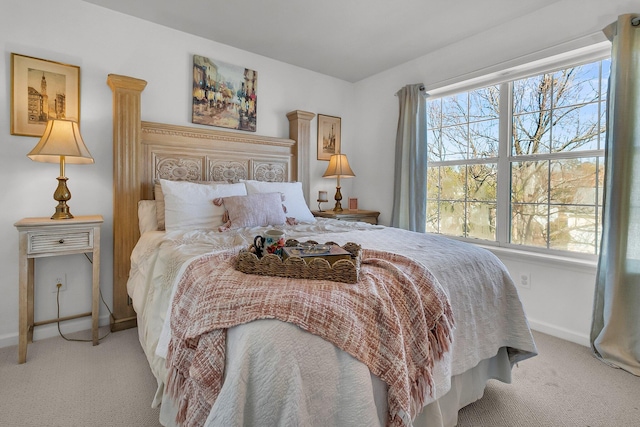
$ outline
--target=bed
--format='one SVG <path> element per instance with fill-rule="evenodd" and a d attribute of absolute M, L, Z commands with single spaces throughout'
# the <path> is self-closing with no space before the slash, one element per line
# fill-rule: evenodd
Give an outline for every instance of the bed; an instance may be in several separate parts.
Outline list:
<path fill-rule="evenodd" d="M 147 82 L 126 76 L 109 75 L 114 101 L 114 303 L 112 331 L 137 326 L 141 343 L 159 387 L 152 403 L 161 407 L 160 423 L 167 426 L 180 424 L 218 426 L 245 425 L 382 425 L 455 426 L 459 409 L 482 397 L 488 378 L 510 383 L 512 366 L 538 353 L 515 287 L 503 264 L 487 250 L 448 238 L 368 224 L 309 218 L 308 207 L 300 205 L 299 198 L 309 200 L 308 178 L 312 113 L 294 110 L 287 115 L 290 126 L 290 140 L 190 127 L 183 127 L 140 121 L 140 95 Z M 212 330 L 199 330 L 196 340 L 179 335 L 196 324 L 211 327 L 214 316 L 192 301 L 209 298 L 214 278 L 223 277 L 231 283 L 244 273 L 223 269 L 266 228 L 279 228 L 291 239 L 339 243 L 356 242 L 363 247 L 363 278 L 380 258 L 393 257 L 393 264 L 404 261 L 414 269 L 417 282 L 428 281 L 440 304 L 433 336 L 428 337 L 426 362 L 411 363 L 430 365 L 420 389 L 419 409 L 412 389 L 409 406 L 397 395 L 402 388 L 358 352 L 351 339 L 340 343 L 313 333 L 305 322 L 284 321 L 272 312 Z M 183 209 L 181 204 L 206 185 L 206 195 L 219 194 L 223 200 L 244 200 L 249 194 L 223 193 L 235 185 L 234 190 L 251 189 L 251 195 L 282 192 L 290 221 L 267 227 L 250 222 L 225 230 L 186 225 L 198 208 Z M 190 405 L 185 405 L 185 387 L 175 374 L 185 367 L 190 376 Z M 351 284 L 321 284 L 339 292 Z M 193 273 L 203 266 L 215 266 L 206 275 Z M 161 188 L 164 200 L 153 199 Z M 325 316 L 332 323 L 336 312 Z M 317 310 L 312 318 L 325 315 Z M 237 301 L 252 300 L 245 295 Z M 225 304 L 236 304 L 231 297 Z M 230 215 L 232 224 L 239 218 Z"/>

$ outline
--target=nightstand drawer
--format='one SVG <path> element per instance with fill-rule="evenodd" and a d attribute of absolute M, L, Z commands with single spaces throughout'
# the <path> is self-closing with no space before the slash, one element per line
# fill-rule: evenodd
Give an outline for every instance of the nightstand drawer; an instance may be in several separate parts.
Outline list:
<path fill-rule="evenodd" d="M 353 215 L 344 215 L 346 216 L 337 217 L 336 219 L 340 220 L 349 221 L 355 221 L 366 222 L 372 224 L 377 224 L 377 216 L 373 215 L 370 216 L 366 215 L 359 216 Z"/>
<path fill-rule="evenodd" d="M 312 214 L 316 217 L 320 217 L 346 221 L 357 221 L 370 223 L 376 225 L 378 224 L 378 217 L 380 213 L 378 211 L 362 210 L 345 210 L 337 212 L 330 210 L 325 211 L 312 211 Z"/>
<path fill-rule="evenodd" d="M 76 231 L 38 232 L 32 232 L 28 233 L 28 249 L 27 251 L 28 255 L 45 253 L 75 251 L 77 250 L 84 251 L 93 251 L 93 229 L 85 229 L 87 230 Z"/>

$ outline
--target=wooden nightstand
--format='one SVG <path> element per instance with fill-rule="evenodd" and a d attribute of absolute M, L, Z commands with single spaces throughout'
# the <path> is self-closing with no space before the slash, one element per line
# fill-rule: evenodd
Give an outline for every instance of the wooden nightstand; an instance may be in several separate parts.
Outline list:
<path fill-rule="evenodd" d="M 100 228 L 104 218 L 98 214 L 92 216 L 79 216 L 72 219 L 54 220 L 47 218 L 25 218 L 13 224 L 19 230 L 19 336 L 18 363 L 26 363 L 27 344 L 33 341 L 33 327 L 46 324 L 88 316 L 92 316 L 92 340 L 94 346 L 98 344 L 100 248 Z M 92 308 L 91 312 L 44 321 L 34 322 L 34 264 L 35 258 L 48 257 L 83 253 L 92 253 L 93 268 L 92 295 Z"/>
<path fill-rule="evenodd" d="M 348 221 L 359 221 L 374 224 L 378 224 L 378 217 L 380 213 L 376 211 L 364 210 L 346 210 L 346 209 L 341 212 L 336 212 L 332 210 L 320 211 L 312 211 L 312 214 L 317 217 L 329 218 L 334 219 Z"/>

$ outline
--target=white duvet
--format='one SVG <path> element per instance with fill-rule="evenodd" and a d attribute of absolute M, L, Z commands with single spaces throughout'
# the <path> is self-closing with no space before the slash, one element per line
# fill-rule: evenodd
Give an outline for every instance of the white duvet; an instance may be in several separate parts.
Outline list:
<path fill-rule="evenodd" d="M 208 426 L 274 425 L 313 426 L 383 425 L 386 418 L 385 384 L 369 373 L 367 367 L 331 344 L 292 325 L 275 320 L 261 320 L 229 329 L 224 384 L 207 421 Z M 489 251 L 445 237 L 365 224 L 331 220 L 320 220 L 315 224 L 277 227 L 285 230 L 287 237 L 303 241 L 311 239 L 321 243 L 333 241 L 339 244 L 354 242 L 366 247 L 395 252 L 418 260 L 431 270 L 449 296 L 456 321 L 452 349 L 434 368 L 435 390 L 432 401 L 442 396 L 451 388 L 451 377 L 468 371 L 505 349 L 511 364 L 535 355 L 536 349 L 516 289 L 503 264 Z M 213 231 L 149 232 L 143 235 L 132 254 L 132 265 L 128 287 L 138 318 L 140 341 L 159 385 L 154 404 L 161 403 L 166 371 L 164 360 L 170 331 L 168 319 L 172 291 L 182 271 L 190 261 L 205 253 L 245 249 L 264 228 L 246 228 L 222 233 Z M 172 425 L 171 408 L 163 408 L 163 425 Z M 165 395 L 163 406 L 171 406 Z"/>

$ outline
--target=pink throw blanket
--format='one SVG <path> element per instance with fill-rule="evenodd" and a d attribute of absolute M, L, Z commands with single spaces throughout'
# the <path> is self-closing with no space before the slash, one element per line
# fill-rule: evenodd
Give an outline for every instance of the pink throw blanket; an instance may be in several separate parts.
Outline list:
<path fill-rule="evenodd" d="M 359 283 L 349 284 L 326 281 L 282 278 L 244 274 L 234 269 L 234 254 L 228 253 L 205 255 L 189 265 L 179 283 L 173 302 L 171 317 L 172 336 L 166 363 L 170 372 L 167 387 L 179 407 L 177 423 L 190 426 L 203 425 L 222 386 L 225 362 L 226 328 L 259 319 L 271 318 L 291 323 L 330 342 L 368 366 L 369 370 L 388 384 L 388 426 L 408 426 L 433 390 L 432 369 L 434 362 L 449 350 L 453 317 L 447 296 L 431 273 L 422 265 L 403 256 L 379 251 L 363 249 Z"/>

